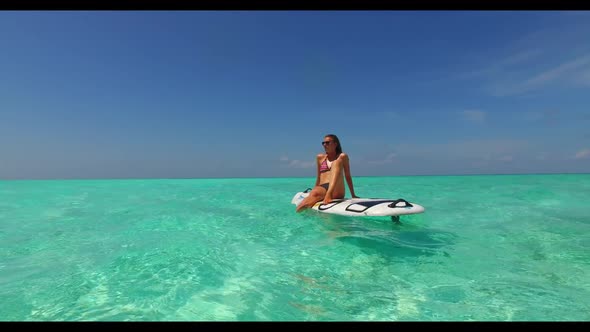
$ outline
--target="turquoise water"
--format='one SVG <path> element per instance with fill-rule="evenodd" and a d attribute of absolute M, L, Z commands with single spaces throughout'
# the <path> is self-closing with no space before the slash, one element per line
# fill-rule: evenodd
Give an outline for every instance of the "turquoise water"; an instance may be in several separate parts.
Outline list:
<path fill-rule="evenodd" d="M 590 320 L 590 175 L 501 175 L 491 176 L 355 177 L 356 194 L 366 197 L 404 198 L 425 206 L 424 214 L 402 216 L 400 225 L 384 217 L 366 218 L 333 216 L 312 211 L 296 214 L 290 201 L 294 194 L 312 185 L 313 178 L 135 180 L 0 181 L 0 321 L 203 321 L 374 321 L 417 321 L 478 320 L 509 321 L 552 320 Z"/>

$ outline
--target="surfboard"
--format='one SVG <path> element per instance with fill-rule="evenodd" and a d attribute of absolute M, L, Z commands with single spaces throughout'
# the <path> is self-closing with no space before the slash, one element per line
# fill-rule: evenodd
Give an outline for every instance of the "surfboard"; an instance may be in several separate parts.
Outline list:
<path fill-rule="evenodd" d="M 318 202 L 311 209 L 324 213 L 335 214 L 347 216 L 391 216 L 393 220 L 397 220 L 402 215 L 408 215 L 421 213 L 425 211 L 424 207 L 418 204 L 400 198 L 396 199 L 378 198 L 346 198 L 342 199 L 335 199 L 331 202 L 327 204 L 323 204 L 323 202 Z M 310 188 L 305 191 L 296 193 L 292 200 L 292 204 L 298 205 L 303 199 L 309 195 Z"/>

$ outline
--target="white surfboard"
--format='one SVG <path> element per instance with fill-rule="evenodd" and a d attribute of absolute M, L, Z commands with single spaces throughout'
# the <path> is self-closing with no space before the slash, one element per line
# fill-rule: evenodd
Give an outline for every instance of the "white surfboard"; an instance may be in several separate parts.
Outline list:
<path fill-rule="evenodd" d="M 349 216 L 384 216 L 398 217 L 402 215 L 418 214 L 424 212 L 425 208 L 418 204 L 401 199 L 369 198 L 346 198 L 342 199 L 335 199 L 326 205 L 321 202 L 317 203 L 311 208 L 319 212 Z M 303 192 L 299 192 L 292 198 L 292 204 L 298 205 L 303 199 L 309 195 L 309 189 Z"/>

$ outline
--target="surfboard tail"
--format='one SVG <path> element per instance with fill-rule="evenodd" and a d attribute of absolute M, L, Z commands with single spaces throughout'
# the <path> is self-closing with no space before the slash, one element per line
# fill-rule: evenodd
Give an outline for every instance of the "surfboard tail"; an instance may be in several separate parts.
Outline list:
<path fill-rule="evenodd" d="M 305 191 L 307 192 L 298 192 L 297 195 L 296 193 L 292 199 L 291 203 L 295 205 L 299 205 L 309 194 L 309 192 Z"/>

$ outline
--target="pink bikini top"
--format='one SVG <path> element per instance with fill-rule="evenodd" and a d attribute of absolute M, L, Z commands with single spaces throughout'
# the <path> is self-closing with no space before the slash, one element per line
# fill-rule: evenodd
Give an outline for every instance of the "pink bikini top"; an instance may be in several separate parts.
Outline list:
<path fill-rule="evenodd" d="M 329 161 L 327 157 L 326 158 L 321 164 L 320 167 L 320 173 L 326 172 L 331 170 L 331 166 L 332 162 Z"/>

